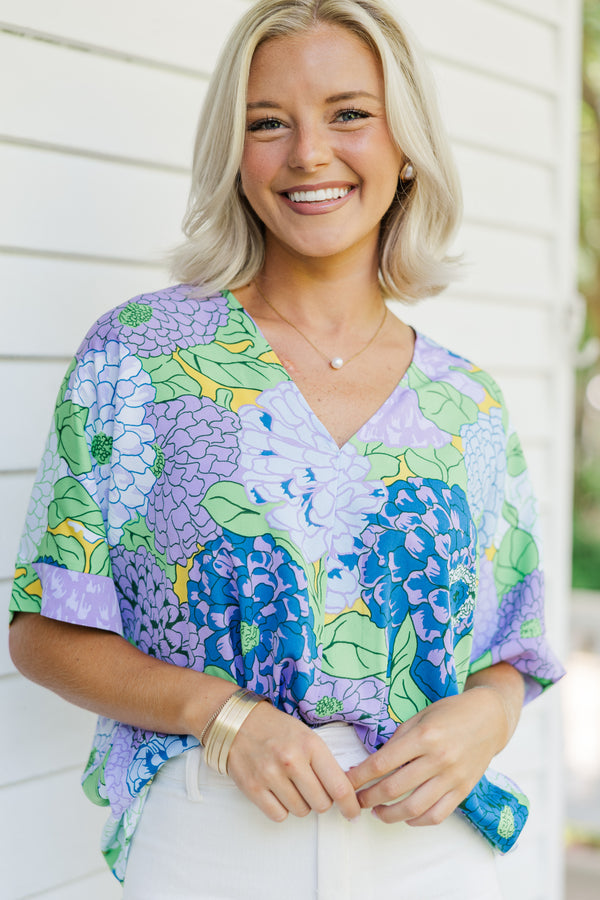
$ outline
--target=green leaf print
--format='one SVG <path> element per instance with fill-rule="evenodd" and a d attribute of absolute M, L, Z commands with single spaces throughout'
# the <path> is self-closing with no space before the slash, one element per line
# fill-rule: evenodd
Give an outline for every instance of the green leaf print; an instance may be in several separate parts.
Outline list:
<path fill-rule="evenodd" d="M 454 653 L 454 658 L 458 690 L 462 692 L 467 677 L 469 673 L 470 659 L 473 640 L 471 633 L 462 637 L 455 646 Z"/>
<path fill-rule="evenodd" d="M 410 387 L 417 390 L 419 407 L 426 418 L 434 422 L 441 429 L 449 434 L 458 435 L 462 426 L 466 424 L 472 424 L 477 420 L 479 413 L 478 406 L 472 399 L 461 393 L 451 385 L 443 382 L 432 382 L 414 366 L 408 372 Z"/>
<path fill-rule="evenodd" d="M 32 585 L 39 581 L 38 575 L 30 564 L 22 566 L 18 564 L 15 574 L 15 578 L 12 590 L 11 605 L 13 609 L 21 611 L 34 612 L 39 612 L 41 608 L 41 596 L 36 592 L 32 593 L 28 589 Z M 41 586 L 39 590 L 41 594 Z"/>
<path fill-rule="evenodd" d="M 72 472 L 77 476 L 91 471 L 92 465 L 86 440 L 85 429 L 89 412 L 87 408 L 79 406 L 68 399 L 58 406 L 56 412 L 56 423 L 58 442 L 58 453 L 67 463 Z"/>
<path fill-rule="evenodd" d="M 144 370 L 149 374 L 156 391 L 155 403 L 170 401 L 181 396 L 193 395 L 198 397 L 202 395 L 202 389 L 198 381 L 183 372 L 178 362 L 170 354 L 154 357 L 149 357 L 141 360 Z"/>
<path fill-rule="evenodd" d="M 400 470 L 400 460 L 397 454 L 390 451 L 381 443 L 370 443 L 365 446 L 364 454 L 365 458 L 369 461 L 371 468 L 368 475 L 368 480 L 378 480 L 391 479 L 396 477 Z M 350 440 L 352 444 L 355 439 Z"/>
<path fill-rule="evenodd" d="M 483 370 L 472 371 L 466 372 L 471 379 L 484 387 L 493 400 L 501 406 L 503 405 L 503 399 L 501 391 L 497 383 L 493 377 Z M 465 371 L 461 366 L 454 369 L 464 373 Z"/>
<path fill-rule="evenodd" d="M 493 561 L 494 571 L 499 597 L 503 596 L 539 566 L 539 552 L 533 537 L 527 532 L 518 528 L 512 528 L 507 532 Z"/>
<path fill-rule="evenodd" d="M 235 684 L 237 683 L 235 678 L 226 670 L 221 668 L 214 665 L 209 665 L 203 670 L 205 674 L 214 676 Z"/>
<path fill-rule="evenodd" d="M 81 484 L 74 478 L 69 475 L 59 480 L 55 486 L 54 499 L 49 505 L 48 523 L 50 529 L 55 529 L 67 519 L 82 523 L 87 529 L 100 537 L 105 537 L 105 528 L 102 514 L 96 503 Z"/>
<path fill-rule="evenodd" d="M 238 535 L 246 537 L 256 537 L 264 534 L 271 530 L 266 521 L 265 516 L 267 512 L 274 508 L 276 504 L 264 504 L 259 507 L 249 499 L 242 484 L 232 482 L 222 481 L 214 484 L 209 488 L 203 500 L 202 505 L 209 513 L 215 522 Z"/>
<path fill-rule="evenodd" d="M 102 541 L 92 551 L 89 557 L 89 570 L 92 574 L 100 576 L 112 577 L 112 569 L 108 549 L 106 542 Z"/>
<path fill-rule="evenodd" d="M 502 514 L 503 518 L 513 527 L 518 527 L 518 510 L 511 504 L 506 501 L 503 503 Z"/>
<path fill-rule="evenodd" d="M 372 678 L 385 679 L 387 667 L 387 644 L 385 631 L 379 628 L 366 616 L 354 611 L 341 614 L 325 626 L 323 636 L 323 671 L 328 674 L 351 679 L 359 679 Z M 366 649 L 364 645 L 381 648 L 376 651 Z"/>
<path fill-rule="evenodd" d="M 402 723 L 427 706 L 428 702 L 427 698 L 414 682 L 411 676 L 410 669 L 417 651 L 417 639 L 411 617 L 407 615 L 396 636 L 393 649 L 392 659 L 389 704 L 390 709 L 396 719 Z"/>
<path fill-rule="evenodd" d="M 84 548 L 74 535 L 53 534 L 46 532 L 41 541 L 39 548 L 40 556 L 49 558 L 53 560 L 57 563 L 65 566 L 70 570 L 83 573 L 86 569 L 86 554 Z"/>
<path fill-rule="evenodd" d="M 121 545 L 127 550 L 136 552 L 141 546 L 152 555 L 171 581 L 175 582 L 177 575 L 176 566 L 167 562 L 165 554 L 158 551 L 155 546 L 154 535 L 148 528 L 145 519 L 141 517 L 138 513 L 135 519 L 128 522 L 124 525 Z"/>
<path fill-rule="evenodd" d="M 462 453 L 454 445 L 449 443 L 443 447 L 437 448 L 407 449 L 405 456 L 406 464 L 414 474 L 418 477 L 439 479 L 448 483 L 450 487 L 458 485 L 466 491 L 466 470 Z"/>
<path fill-rule="evenodd" d="M 234 351 L 227 346 L 222 346 L 216 342 L 202 348 L 202 352 L 196 352 L 192 350 L 182 350 L 179 355 L 182 361 L 211 381 L 223 387 L 227 387 L 233 390 L 240 389 L 261 392 L 273 385 L 273 370 L 261 360 L 251 361 L 251 348 L 247 348 L 243 354 Z M 227 384 L 223 383 L 224 372 L 227 374 Z M 246 332 L 244 342 L 248 345 L 248 336 Z"/>
<path fill-rule="evenodd" d="M 493 658 L 490 649 L 481 656 L 472 662 L 469 668 L 469 674 L 473 674 L 489 667 L 493 664 Z"/>
<path fill-rule="evenodd" d="M 513 477 L 517 477 L 525 471 L 526 467 L 525 459 L 519 439 L 514 432 L 509 439 L 507 447 L 507 467 L 509 475 Z"/>

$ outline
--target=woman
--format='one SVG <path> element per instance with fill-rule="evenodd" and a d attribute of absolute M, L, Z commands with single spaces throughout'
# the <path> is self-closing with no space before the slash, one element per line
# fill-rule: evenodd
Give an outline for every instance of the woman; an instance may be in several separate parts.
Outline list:
<path fill-rule="evenodd" d="M 562 670 L 544 643 L 539 564 L 531 497 L 520 447 L 493 379 L 388 314 L 385 297 L 411 300 L 442 290 L 456 265 L 444 255 L 459 214 L 459 189 L 426 76 L 402 29 L 380 3 L 361 0 L 261 0 L 245 14 L 221 55 L 200 122 L 186 235 L 174 268 L 185 284 L 140 297 L 109 312 L 90 330 L 66 376 L 21 546 L 12 604 L 11 651 L 21 672 L 101 716 L 83 785 L 94 801 L 111 806 L 103 849 L 128 898 L 370 897 L 383 891 L 402 898 L 499 897 L 492 850 L 513 846 L 528 812 L 517 788 L 486 769 L 514 731 L 522 704 L 558 678 Z"/>

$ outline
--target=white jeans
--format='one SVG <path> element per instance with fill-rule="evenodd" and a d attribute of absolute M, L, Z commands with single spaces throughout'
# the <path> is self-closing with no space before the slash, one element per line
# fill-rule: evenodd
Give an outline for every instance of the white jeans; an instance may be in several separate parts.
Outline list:
<path fill-rule="evenodd" d="M 199 747 L 165 764 L 153 782 L 140 823 L 134 837 L 126 875 L 123 900 L 321 900 L 502 900 L 496 873 L 495 854 L 482 837 L 457 813 L 438 826 L 412 828 L 404 824 L 385 825 L 364 810 L 358 823 L 348 823 L 335 807 L 321 816 L 312 813 L 304 818 L 289 817 L 284 823 L 273 823 L 238 790 L 233 781 L 207 768 Z M 315 730 L 326 742 L 343 769 L 357 764 L 368 755 L 352 727 L 339 722 Z"/>

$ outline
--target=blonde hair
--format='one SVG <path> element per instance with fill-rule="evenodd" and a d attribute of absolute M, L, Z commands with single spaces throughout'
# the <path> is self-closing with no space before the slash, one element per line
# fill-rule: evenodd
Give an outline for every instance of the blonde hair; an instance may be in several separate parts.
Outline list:
<path fill-rule="evenodd" d="M 445 254 L 461 214 L 461 192 L 449 144 L 440 118 L 433 83 L 421 55 L 398 22 L 379 0 L 258 0 L 239 21 L 224 47 L 211 80 L 197 130 L 190 195 L 183 226 L 187 241 L 173 253 L 173 275 L 182 282 L 199 285 L 207 292 L 246 285 L 256 276 L 264 262 L 263 225 L 240 191 L 239 178 L 246 128 L 246 92 L 252 58 L 258 46 L 269 39 L 300 33 L 325 23 L 344 27 L 362 40 L 380 60 L 384 76 L 387 119 L 391 135 L 417 174 L 412 182 L 400 182 L 396 195 L 382 222 L 380 240 L 380 284 L 384 296 L 410 301 L 442 291 L 456 274 L 457 261 Z"/>

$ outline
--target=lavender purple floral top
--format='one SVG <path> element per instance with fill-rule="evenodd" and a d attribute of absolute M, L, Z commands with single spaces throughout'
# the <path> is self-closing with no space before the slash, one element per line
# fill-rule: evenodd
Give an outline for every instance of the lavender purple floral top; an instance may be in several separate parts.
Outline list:
<path fill-rule="evenodd" d="M 343 447 L 338 448 L 250 318 L 230 292 L 194 300 L 189 287 L 180 286 L 140 296 L 103 316 L 90 330 L 65 377 L 31 502 L 19 554 L 11 610 L 33 611 L 62 621 L 115 631 L 152 656 L 227 679 L 268 696 L 276 706 L 314 726 L 338 719 L 350 722 L 370 752 L 381 746 L 402 722 L 435 700 L 462 691 L 467 674 L 505 659 L 524 673 L 530 699 L 563 673 L 544 640 L 541 573 L 534 504 L 518 439 L 510 427 L 499 389 L 489 375 L 419 334 L 412 364 L 389 398 Z M 155 734 L 101 717 L 84 779 L 85 791 L 99 804 L 111 804 L 103 851 L 118 878 L 124 875 L 128 849 L 150 782 L 163 762 L 198 744 L 193 736 Z M 527 801 L 511 782 L 490 771 L 463 802 L 462 811 L 500 851 L 513 846 L 527 816 Z"/>

